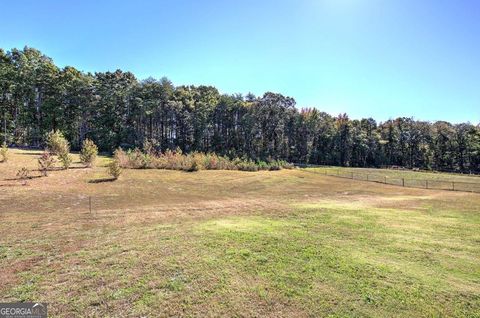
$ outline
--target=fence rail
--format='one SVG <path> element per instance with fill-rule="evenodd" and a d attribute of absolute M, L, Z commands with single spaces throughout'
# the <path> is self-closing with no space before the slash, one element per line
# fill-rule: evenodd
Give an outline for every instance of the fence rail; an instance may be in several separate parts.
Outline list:
<path fill-rule="evenodd" d="M 344 178 L 355 180 L 380 183 L 404 187 L 443 190 L 480 193 L 480 182 L 478 183 L 448 180 L 422 179 L 391 177 L 385 175 L 362 173 L 347 171 L 341 171 L 341 169 L 331 169 L 320 167 L 308 167 L 304 166 L 301 168 L 319 168 L 324 171 L 307 170 L 310 172 L 323 175 Z"/>

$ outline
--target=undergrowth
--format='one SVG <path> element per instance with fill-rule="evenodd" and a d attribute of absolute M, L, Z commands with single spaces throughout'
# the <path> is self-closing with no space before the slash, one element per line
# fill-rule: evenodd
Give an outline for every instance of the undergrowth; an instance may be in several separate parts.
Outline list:
<path fill-rule="evenodd" d="M 185 154 L 179 149 L 174 151 L 170 150 L 163 152 L 147 151 L 143 151 L 139 149 L 129 150 L 126 151 L 120 148 L 115 151 L 114 156 L 122 168 L 137 169 L 158 169 L 179 170 L 191 172 L 201 170 L 235 170 L 248 171 L 271 170 L 291 169 L 294 166 L 283 160 L 254 161 L 250 159 L 238 158 L 231 159 L 227 157 L 218 155 L 214 153 L 206 153 L 196 152 Z"/>

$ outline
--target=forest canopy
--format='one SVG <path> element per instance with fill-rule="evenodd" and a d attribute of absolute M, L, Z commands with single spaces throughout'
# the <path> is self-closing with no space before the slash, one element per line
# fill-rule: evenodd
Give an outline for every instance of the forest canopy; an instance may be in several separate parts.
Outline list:
<path fill-rule="evenodd" d="M 35 49 L 27 47 L 23 49 L 0 50 L 0 116 L 2 123 L 2 141 L 19 146 L 42 146 L 47 133 L 53 130 L 62 131 L 74 149 L 78 149 L 86 138 L 93 140 L 102 151 L 112 151 L 118 147 L 129 148 L 139 147 L 147 141 L 155 145 L 159 151 L 179 148 L 184 152 L 211 152 L 230 157 L 243 157 L 255 160 L 285 160 L 289 162 L 360 167 L 397 166 L 449 171 L 480 172 L 480 126 L 468 123 L 454 124 L 444 121 L 431 122 L 415 120 L 411 118 L 399 118 L 378 123 L 372 118 L 353 120 L 343 113 L 335 117 L 314 108 L 297 108 L 293 98 L 270 92 L 262 96 L 222 94 L 213 86 L 175 86 L 167 78 L 138 80 L 132 73 L 119 70 L 112 72 L 85 73 L 69 66 L 60 69 L 50 58 Z"/>

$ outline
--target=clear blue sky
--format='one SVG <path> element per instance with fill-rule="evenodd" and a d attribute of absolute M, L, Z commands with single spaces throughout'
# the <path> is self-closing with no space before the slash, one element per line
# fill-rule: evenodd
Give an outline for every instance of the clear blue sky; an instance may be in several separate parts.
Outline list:
<path fill-rule="evenodd" d="M 314 106 L 335 115 L 344 111 L 353 118 L 370 117 L 380 120 L 402 116 L 412 116 L 418 119 L 480 122 L 480 0 L 231 0 L 199 1 L 195 0 L 145 1 L 65 1 L 4 1 L 0 14 L 0 47 L 8 50 L 14 47 L 33 46 L 51 57 L 60 66 L 71 65 L 84 71 L 130 70 L 139 78 L 168 76 L 175 84 L 201 84 L 214 85 L 223 93 L 252 93 L 259 95 L 266 91 L 278 92 L 294 97 L 299 106 Z"/>

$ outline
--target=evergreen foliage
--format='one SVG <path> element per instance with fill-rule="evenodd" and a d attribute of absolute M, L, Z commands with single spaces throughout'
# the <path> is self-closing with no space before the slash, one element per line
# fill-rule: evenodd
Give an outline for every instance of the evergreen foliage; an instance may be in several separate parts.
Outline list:
<path fill-rule="evenodd" d="M 58 156 L 59 160 L 64 168 L 64 169 L 68 170 L 70 167 L 73 161 L 72 157 L 68 154 L 70 153 L 62 153 Z"/>
<path fill-rule="evenodd" d="M 53 131 L 53 130 L 46 134 L 46 145 L 47 149 L 51 154 L 59 156 L 66 153 L 67 155 L 70 151 L 70 145 L 69 143 L 64 136 L 62 132 L 58 131 Z"/>
<path fill-rule="evenodd" d="M 157 151 L 178 153 L 177 148 L 186 153 L 213 153 L 230 158 L 249 158 L 253 161 L 284 160 L 289 162 L 360 167 L 399 166 L 403 167 L 480 173 L 480 126 L 467 123 L 452 124 L 444 121 L 431 123 L 403 117 L 379 123 L 370 118 L 352 120 L 345 114 L 333 116 L 313 108 L 297 108 L 295 100 L 277 93 L 268 92 L 261 96 L 221 95 L 214 86 L 174 86 L 167 78 L 138 81 L 132 73 L 119 70 L 112 72 L 84 73 L 72 67 L 58 68 L 50 58 L 33 48 L 26 47 L 22 50 L 0 51 L 0 96 L 10 96 L 0 99 L 0 122 L 6 120 L 9 140 L 18 145 L 40 146 L 45 132 L 62 131 L 74 149 L 79 149 L 87 138 L 95 142 L 100 150 L 111 151 L 119 147 L 127 149 L 142 148 L 146 153 L 138 154 L 134 166 L 145 167 L 150 166 L 151 153 Z M 90 166 L 94 151 L 83 156 Z M 252 164 L 244 162 L 240 166 L 245 169 L 255 169 Z"/>
<path fill-rule="evenodd" d="M 94 142 L 93 141 L 89 139 L 85 139 L 83 142 L 82 148 L 80 154 L 80 158 L 81 162 L 85 164 L 86 166 L 91 167 L 94 163 L 98 154 L 98 148 Z"/>
<path fill-rule="evenodd" d="M 64 169 L 69 169 L 70 166 L 73 160 L 70 154 L 70 145 L 64 136 L 60 131 L 50 131 L 46 137 L 46 141 L 47 151 L 57 156 L 62 165 Z"/>
<path fill-rule="evenodd" d="M 48 171 L 52 169 L 56 161 L 54 157 L 50 152 L 46 151 L 44 151 L 40 158 L 38 160 L 39 171 L 44 175 L 42 176 L 46 176 L 48 175 Z"/>
<path fill-rule="evenodd" d="M 118 160 L 114 159 L 109 164 L 107 168 L 108 168 L 108 172 L 110 176 L 111 175 L 114 180 L 117 180 L 120 176 L 122 172 L 122 168 L 121 168 L 119 163 Z"/>

